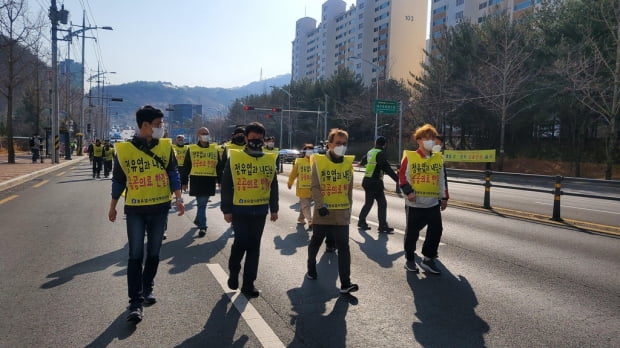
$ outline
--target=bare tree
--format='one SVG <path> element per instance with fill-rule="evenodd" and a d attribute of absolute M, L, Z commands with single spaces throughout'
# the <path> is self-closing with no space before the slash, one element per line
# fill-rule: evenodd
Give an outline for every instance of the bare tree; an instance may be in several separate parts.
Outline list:
<path fill-rule="evenodd" d="M 8 145 L 8 163 L 15 163 L 15 153 L 13 139 L 13 114 L 16 88 L 32 75 L 32 66 L 29 61 L 32 57 L 30 50 L 38 40 L 43 21 L 41 15 L 34 21 L 29 18 L 25 0 L 0 0 L 0 48 L 2 52 L 0 64 L 0 93 L 6 98 L 7 104 L 6 125 Z"/>
<path fill-rule="evenodd" d="M 526 109 L 519 104 L 533 93 L 525 88 L 536 74 L 528 63 L 533 54 L 530 43 L 526 45 L 526 32 L 523 28 L 523 22 L 511 21 L 507 14 L 487 18 L 486 22 L 479 27 L 480 36 L 483 47 L 477 58 L 479 66 L 477 71 L 473 72 L 470 77 L 470 83 L 479 94 L 481 104 L 499 118 L 500 126 L 500 144 L 498 169 L 502 172 L 505 146 L 505 134 L 506 124 Z"/>

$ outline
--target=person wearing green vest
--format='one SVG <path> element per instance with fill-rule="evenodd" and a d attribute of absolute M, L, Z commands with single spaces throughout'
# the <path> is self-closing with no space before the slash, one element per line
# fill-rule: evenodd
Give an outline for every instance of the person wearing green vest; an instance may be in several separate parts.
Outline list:
<path fill-rule="evenodd" d="M 100 178 L 101 171 L 103 162 L 103 146 L 100 139 L 96 139 L 94 144 L 91 144 L 91 147 L 89 147 L 89 157 L 92 158 L 92 170 L 93 172 L 92 177 Z"/>
<path fill-rule="evenodd" d="M 205 127 L 200 127 L 197 132 L 197 143 L 189 145 L 189 149 L 184 157 L 184 162 L 181 172 L 181 182 L 183 190 L 186 191 L 189 183 L 189 195 L 196 197 L 197 208 L 194 223 L 198 228 L 200 237 L 205 237 L 207 230 L 207 217 L 206 213 L 207 205 L 210 196 L 214 196 L 216 191 L 216 183 L 220 183 L 220 176 L 217 170 L 219 166 L 219 161 L 216 144 L 210 142 L 211 138 L 209 130 Z"/>
<path fill-rule="evenodd" d="M 387 221 L 387 202 L 385 196 L 383 178 L 384 173 L 388 175 L 398 184 L 398 176 L 391 167 L 385 156 L 386 142 L 386 138 L 380 135 L 375 142 L 375 147 L 369 151 L 362 159 L 359 165 L 365 165 L 365 174 L 362 183 L 365 193 L 365 202 L 359 214 L 358 227 L 363 230 L 371 229 L 366 222 L 366 218 L 375 200 L 377 201 L 377 210 L 379 226 L 378 233 L 392 233 L 394 229 L 388 226 Z"/>
<path fill-rule="evenodd" d="M 350 266 L 351 260 L 349 244 L 349 227 L 351 215 L 353 182 L 353 156 L 345 156 L 348 139 L 348 133 L 341 129 L 332 129 L 328 136 L 328 151 L 324 154 L 314 154 L 311 158 L 311 185 L 312 197 L 315 203 L 313 217 L 313 234 L 308 246 L 308 255 L 306 279 L 315 280 L 318 276 L 316 264 L 316 256 L 323 241 L 330 233 L 335 241 L 335 245 L 338 250 L 338 269 L 341 285 L 340 294 L 348 294 L 359 289 L 358 285 L 351 282 L 350 277 Z"/>
<path fill-rule="evenodd" d="M 418 145 L 417 151 L 404 151 L 399 173 L 399 180 L 402 191 L 406 196 L 407 224 L 404 243 L 406 262 L 404 268 L 414 273 L 419 271 L 415 262 L 415 252 L 420 230 L 426 226 L 426 234 L 422 249 L 423 258 L 420 265 L 426 272 L 439 275 L 441 272 L 435 261 L 438 256 L 438 250 L 443 229 L 441 211 L 446 209 L 448 197 L 444 178 L 443 159 L 441 152 L 432 152 L 438 132 L 432 125 L 426 124 L 416 129 L 414 137 Z"/>
<path fill-rule="evenodd" d="M 127 277 L 129 301 L 129 313 L 126 320 L 139 323 L 143 317 L 143 305 L 153 305 L 158 301 L 153 294 L 154 282 L 160 259 L 160 251 L 171 201 L 171 191 L 176 198 L 175 206 L 179 216 L 184 214 L 185 209 L 183 204 L 179 174 L 170 139 L 162 139 L 164 132 L 162 111 L 148 105 L 140 108 L 136 113 L 136 120 L 139 130 L 131 141 L 115 143 L 116 154 L 113 170 L 111 200 L 108 215 L 110 221 L 115 222 L 117 218 L 116 207 L 122 193 L 125 192 L 125 200 L 124 209 L 127 231 L 129 255 L 127 266 Z M 147 240 L 145 253 L 145 235 Z"/>
<path fill-rule="evenodd" d="M 103 156 L 104 178 L 108 178 L 109 175 L 112 171 L 114 152 L 113 148 L 111 147 L 109 141 L 104 141 Z"/>
<path fill-rule="evenodd" d="M 221 202 L 220 206 L 226 222 L 231 223 L 234 231 L 234 239 L 231 249 L 228 266 L 229 270 L 229 278 L 227 282 L 229 288 L 235 290 L 239 287 L 239 276 L 241 269 L 241 261 L 245 255 L 245 261 L 243 269 L 243 283 L 240 291 L 248 298 L 258 297 L 261 292 L 253 285 L 257 277 L 261 240 L 268 212 L 270 212 L 270 220 L 275 222 L 278 218 L 279 202 L 277 171 L 275 165 L 275 154 L 264 153 L 262 149 L 264 142 L 265 129 L 261 123 L 253 122 L 245 127 L 246 147 L 242 150 L 229 150 L 229 156 L 223 172 L 221 184 Z"/>

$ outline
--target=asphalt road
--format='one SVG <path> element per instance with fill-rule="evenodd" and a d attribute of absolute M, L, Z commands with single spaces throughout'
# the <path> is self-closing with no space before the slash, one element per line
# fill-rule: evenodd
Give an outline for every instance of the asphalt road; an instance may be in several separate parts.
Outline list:
<path fill-rule="evenodd" d="M 452 207 L 444 212 L 444 234 L 440 250 L 441 276 L 407 273 L 403 268 L 404 212 L 402 198 L 389 196 L 389 221 L 397 230 L 393 235 L 377 235 L 375 208 L 367 219 L 374 229 L 363 233 L 351 227 L 352 278 L 361 288 L 354 296 L 339 296 L 335 254 L 320 252 L 317 281 L 304 279 L 308 233 L 297 223 L 296 196 L 284 186 L 286 177 L 280 176 L 280 212 L 278 222 L 267 222 L 262 241 L 258 286 L 262 290 L 261 297 L 248 301 L 225 286 L 231 231 L 219 212 L 219 197 L 213 197 L 207 213 L 209 229 L 206 238 L 199 238 L 192 222 L 195 212 L 192 199 L 188 196 L 186 216 L 170 215 L 168 239 L 163 246 L 155 290 L 159 303 L 145 309 L 145 319 L 135 327 L 125 321 L 127 301 L 126 274 L 127 245 L 123 218 L 114 223 L 107 221 L 110 180 L 92 180 L 87 162 L 77 164 L 0 193 L 0 229 L 3 241 L 0 245 L 0 314 L 0 347 L 259 347 L 263 346 L 316 347 L 538 347 L 619 347 L 620 339 L 620 238 Z M 355 190 L 354 216 L 362 206 L 363 192 Z"/>

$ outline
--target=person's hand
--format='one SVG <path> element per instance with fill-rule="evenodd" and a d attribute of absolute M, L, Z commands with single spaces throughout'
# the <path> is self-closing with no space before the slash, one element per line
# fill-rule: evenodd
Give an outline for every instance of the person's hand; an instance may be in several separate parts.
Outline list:
<path fill-rule="evenodd" d="M 416 196 L 415 192 L 412 192 L 407 195 L 407 199 L 412 202 L 415 202 L 416 198 Z"/>
<path fill-rule="evenodd" d="M 275 222 L 276 220 L 277 222 L 278 217 L 278 213 L 271 213 L 270 220 Z"/>
<path fill-rule="evenodd" d="M 441 211 L 444 211 L 447 207 L 447 203 L 448 203 L 447 199 L 442 199 L 440 202 L 440 207 Z"/>
<path fill-rule="evenodd" d="M 109 221 L 114 222 L 115 222 L 117 216 L 117 212 L 115 208 L 110 208 L 108 215 Z"/>
<path fill-rule="evenodd" d="M 318 211 L 319 215 L 323 217 L 324 216 L 325 216 L 329 215 L 329 211 L 327 207 L 323 206 L 325 207 L 321 207 Z"/>
<path fill-rule="evenodd" d="M 287 185 L 288 189 L 290 190 L 292 187 L 292 185 L 288 184 Z"/>
<path fill-rule="evenodd" d="M 185 208 L 182 200 L 176 200 L 175 202 L 175 206 L 178 212 L 177 216 L 181 216 L 184 214 L 185 210 Z"/>
<path fill-rule="evenodd" d="M 228 213 L 224 214 L 224 219 L 227 223 L 231 223 L 232 221 L 232 215 L 231 213 Z"/>

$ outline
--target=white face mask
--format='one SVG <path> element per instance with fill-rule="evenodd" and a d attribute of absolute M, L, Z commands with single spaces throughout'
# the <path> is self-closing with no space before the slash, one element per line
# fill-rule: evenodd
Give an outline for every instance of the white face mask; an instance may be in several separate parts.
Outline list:
<path fill-rule="evenodd" d="M 432 150 L 435 145 L 435 141 L 433 140 L 424 140 L 423 143 L 424 149 L 426 149 L 428 151 L 432 151 Z"/>
<path fill-rule="evenodd" d="M 200 137 L 201 141 L 206 142 L 210 142 L 211 138 L 210 139 L 210 135 L 200 135 Z"/>
<path fill-rule="evenodd" d="M 164 128 L 162 127 L 158 127 L 160 128 L 152 128 L 153 132 L 152 137 L 155 139 L 159 139 L 163 137 L 164 133 Z"/>
<path fill-rule="evenodd" d="M 310 157 L 312 154 L 312 150 L 306 150 L 304 154 L 306 158 L 307 157 Z"/>
<path fill-rule="evenodd" d="M 272 142 L 269 142 L 265 143 L 266 148 L 269 149 L 273 149 L 274 147 L 274 143 Z"/>
<path fill-rule="evenodd" d="M 434 145 L 432 149 L 433 154 L 434 153 L 437 152 L 441 152 L 441 147 L 442 149 L 441 145 Z"/>
<path fill-rule="evenodd" d="M 337 156 L 344 156 L 346 152 L 347 148 L 347 146 L 343 145 L 339 145 L 334 148 L 333 151 Z"/>

